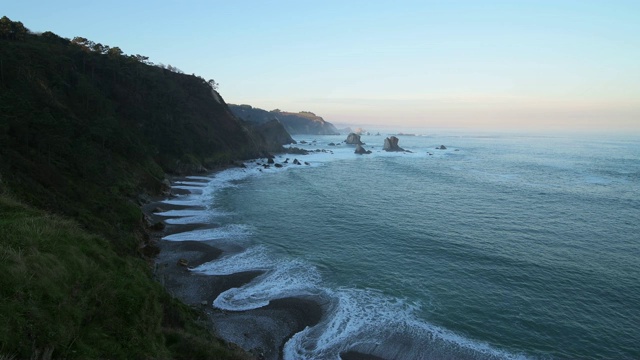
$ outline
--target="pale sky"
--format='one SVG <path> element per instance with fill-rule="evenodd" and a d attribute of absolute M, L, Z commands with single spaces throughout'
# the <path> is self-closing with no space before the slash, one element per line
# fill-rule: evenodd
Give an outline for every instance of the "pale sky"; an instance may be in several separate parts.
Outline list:
<path fill-rule="evenodd" d="M 311 111 L 334 123 L 360 125 L 403 125 L 415 127 L 477 127 L 497 129 L 555 129 L 640 131 L 640 1 L 589 0 L 481 1 L 332 1 L 204 1 L 41 1 L 22 0 L 4 2 L 0 13 L 36 32 L 50 31 L 67 38 L 82 36 L 109 46 L 119 46 L 125 53 L 146 55 L 155 63 L 172 64 L 187 73 L 215 79 L 220 85 L 220 93 L 228 103 L 248 104 L 269 110 L 277 108 L 288 111 Z"/>

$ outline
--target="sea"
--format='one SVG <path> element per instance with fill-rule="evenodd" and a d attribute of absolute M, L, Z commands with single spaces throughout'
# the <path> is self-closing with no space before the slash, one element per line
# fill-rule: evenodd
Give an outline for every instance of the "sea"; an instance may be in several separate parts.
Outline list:
<path fill-rule="evenodd" d="M 222 293 L 211 306 L 233 312 L 259 308 L 276 299 L 291 297 L 315 297 L 327 310 L 319 323 L 292 336 L 282 349 L 284 359 L 339 359 L 342 352 L 354 351 L 387 359 L 640 359 L 640 137 L 622 134 L 532 134 L 425 130 L 397 136 L 404 152 L 386 152 L 381 149 L 387 133 L 361 136 L 371 154 L 356 155 L 353 146 L 344 144 L 345 136 L 296 135 L 297 147 L 311 151 L 308 155 L 279 154 L 273 159 L 284 166 L 265 168 L 266 159 L 247 160 L 245 168 L 235 168 L 177 182 L 174 187 L 190 190 L 192 194 L 166 201 L 194 207 L 165 213 L 168 223 L 208 223 L 211 227 L 167 236 L 168 241 L 208 240 L 227 250 L 220 258 L 192 270 L 203 274 L 222 275 L 252 270 L 265 272 L 248 284 Z"/>

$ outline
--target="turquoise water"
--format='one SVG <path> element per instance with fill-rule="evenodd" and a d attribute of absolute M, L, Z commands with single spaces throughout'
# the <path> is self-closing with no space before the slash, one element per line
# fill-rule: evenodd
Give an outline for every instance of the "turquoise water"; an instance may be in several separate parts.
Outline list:
<path fill-rule="evenodd" d="M 230 251 L 223 259 L 203 266 L 198 270 L 212 275 L 252 269 L 266 270 L 266 274 L 247 286 L 224 293 L 213 304 L 228 310 L 254 309 L 280 297 L 312 295 L 328 304 L 328 316 L 319 324 L 296 335 L 284 347 L 285 358 L 336 358 L 341 351 L 357 350 L 388 358 L 640 358 L 640 141 L 631 138 L 449 134 L 400 137 L 400 145 L 414 153 L 388 153 L 380 151 L 384 136 L 364 136 L 362 140 L 373 147 L 373 155 L 355 156 L 352 147 L 326 145 L 344 140 L 345 136 L 300 136 L 295 139 L 316 143 L 297 146 L 334 152 L 297 157 L 311 164 L 259 171 L 257 165 L 216 174 L 204 191 L 187 200 L 207 204 L 208 211 L 181 218 L 186 222 L 205 219 L 221 227 L 185 238 L 220 239 L 221 243 L 240 244 L 243 250 Z M 434 150 L 443 143 L 448 150 Z"/>

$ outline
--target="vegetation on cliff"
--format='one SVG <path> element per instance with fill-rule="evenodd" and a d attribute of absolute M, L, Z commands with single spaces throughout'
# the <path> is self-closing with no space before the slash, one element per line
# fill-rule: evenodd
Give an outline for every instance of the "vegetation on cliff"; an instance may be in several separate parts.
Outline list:
<path fill-rule="evenodd" d="M 260 124 L 276 119 L 282 123 L 287 131 L 291 134 L 305 134 L 328 135 L 338 135 L 339 132 L 334 125 L 313 113 L 308 111 L 303 111 L 296 113 L 282 111 L 278 109 L 268 111 L 247 105 L 236 105 L 230 104 L 229 106 L 232 112 L 238 117 L 249 122 Z"/>
<path fill-rule="evenodd" d="M 145 222 L 136 199 L 140 193 L 158 194 L 164 187 L 165 173 L 183 173 L 227 164 L 238 159 L 260 156 L 278 146 L 268 146 L 259 132 L 235 117 L 215 89 L 217 84 L 194 75 L 181 74 L 176 68 L 153 66 L 144 55 L 124 55 L 119 48 L 95 43 L 84 38 L 64 39 L 50 32 L 32 34 L 22 24 L 3 17 L 0 21 L 0 356 L 75 358 L 221 358 L 235 355 L 194 322 L 196 313 L 175 301 L 154 281 L 146 257 L 154 254 L 145 232 Z"/>

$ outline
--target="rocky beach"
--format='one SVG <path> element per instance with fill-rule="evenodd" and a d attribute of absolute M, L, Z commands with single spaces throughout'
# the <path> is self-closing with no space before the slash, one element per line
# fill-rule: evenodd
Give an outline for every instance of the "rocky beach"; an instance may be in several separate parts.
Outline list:
<path fill-rule="evenodd" d="M 319 322 L 323 314 L 323 308 L 317 299 L 301 297 L 279 299 L 262 308 L 237 312 L 220 310 L 212 306 L 213 301 L 224 291 L 244 285 L 261 275 L 261 271 L 250 271 L 221 276 L 204 275 L 190 270 L 200 265 L 217 259 L 225 254 L 239 252 L 241 248 L 231 245 L 222 246 L 212 241 L 174 241 L 162 240 L 163 237 L 188 231 L 206 229 L 211 224 L 167 224 L 151 234 L 160 251 L 155 262 L 154 276 L 170 294 L 184 303 L 201 311 L 208 328 L 218 337 L 247 351 L 257 359 L 282 359 L 282 348 L 286 341 L 296 333 Z M 161 199 L 143 205 L 143 209 L 150 222 L 157 224 L 171 217 L 158 215 L 171 210 L 188 210 L 195 207 L 168 204 Z M 171 193 L 172 198 L 188 195 L 189 191 L 174 188 Z M 184 181 L 195 181 L 188 178 L 175 178 L 173 184 Z M 357 360 L 357 356 L 348 358 Z"/>

